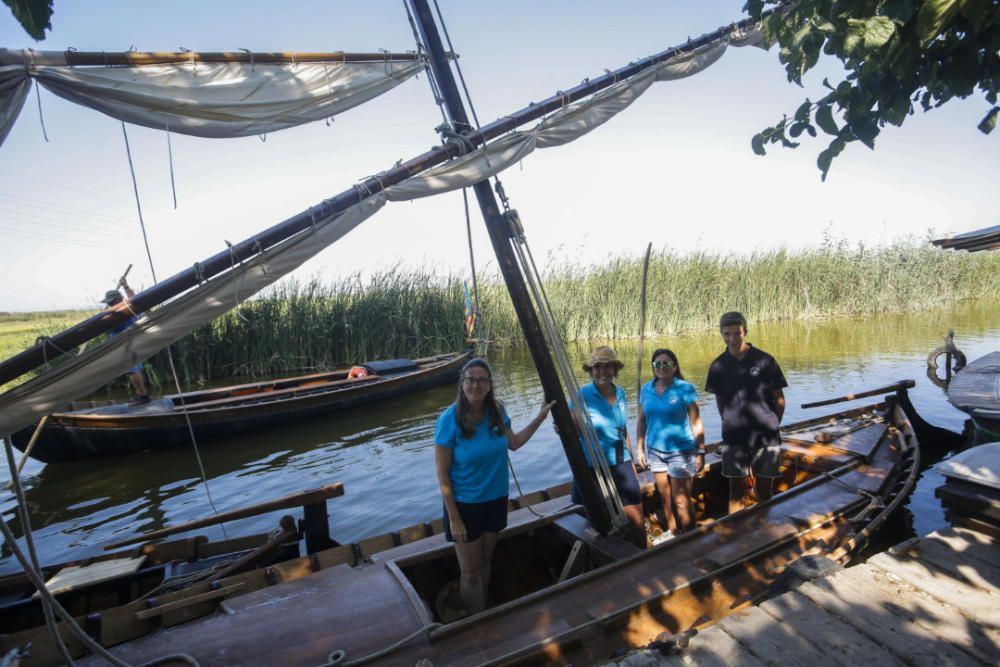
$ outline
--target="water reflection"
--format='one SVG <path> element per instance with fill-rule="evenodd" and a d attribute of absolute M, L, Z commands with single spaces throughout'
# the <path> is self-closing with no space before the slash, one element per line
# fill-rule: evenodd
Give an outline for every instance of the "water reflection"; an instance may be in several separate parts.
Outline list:
<path fill-rule="evenodd" d="M 329 502 L 332 534 L 339 540 L 354 540 L 438 517 L 440 506 L 431 447 L 435 417 L 455 398 L 455 387 L 442 388 L 305 422 L 200 443 L 200 451 L 215 507 L 222 511 L 339 481 L 344 483 L 346 494 Z M 906 378 L 918 380 L 910 395 L 918 410 L 932 423 L 960 432 L 965 416 L 947 403 L 942 393 L 924 374 L 924 360 L 950 327 L 956 331 L 956 343 L 971 360 L 1000 346 L 1000 303 L 965 303 L 941 312 L 801 322 L 751 323 L 749 340 L 777 357 L 788 379 L 786 422 L 818 415 L 819 410 L 801 410 L 801 403 L 873 388 Z M 98 553 L 102 544 L 212 514 L 193 449 L 177 449 L 102 460 L 49 466 L 29 461 L 25 482 L 30 518 L 43 562 L 55 562 Z M 543 398 L 529 355 L 521 354 L 491 355 L 498 391 L 516 426 L 532 418 Z M 570 478 L 562 447 L 550 427 L 543 427 L 528 445 L 511 455 L 517 476 L 525 492 L 546 487 Z M 709 363 L 724 349 L 717 332 L 711 331 L 645 341 L 646 356 L 659 346 L 669 346 L 679 354 L 686 376 L 698 387 L 703 387 Z M 924 474 L 906 512 L 897 517 L 895 531 L 925 533 L 943 524 L 943 514 L 932 493 L 941 478 L 930 470 Z M 629 397 L 633 435 L 635 422 L 635 341 L 612 343 L 626 364 L 619 378 Z M 229 537 L 272 530 L 283 512 L 234 523 L 226 528 Z M 712 396 L 701 394 L 702 410 L 708 440 L 718 439 L 721 427 Z M 580 366 L 593 345 L 572 345 L 569 351 L 581 383 L 587 380 Z M 10 491 L 5 491 L 0 508 L 16 533 L 21 533 Z M 0 572 L 17 570 L 5 544 Z M 213 539 L 223 535 L 222 528 L 199 530 Z M 649 380 L 648 359 L 643 361 L 643 380 Z"/>

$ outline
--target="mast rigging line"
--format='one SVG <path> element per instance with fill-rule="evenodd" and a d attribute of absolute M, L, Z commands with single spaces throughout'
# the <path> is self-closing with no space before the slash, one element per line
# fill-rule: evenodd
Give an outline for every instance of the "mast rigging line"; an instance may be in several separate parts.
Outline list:
<path fill-rule="evenodd" d="M 466 152 L 466 146 L 477 147 L 578 100 L 611 86 L 620 81 L 675 57 L 728 38 L 733 33 L 756 25 L 757 21 L 747 18 L 711 32 L 580 84 L 490 123 L 477 130 L 465 132 L 462 143 L 446 142 L 349 188 L 344 191 L 214 255 L 137 294 L 132 301 L 133 309 L 146 311 L 230 269 L 232 260 L 245 261 L 310 228 L 317 210 L 324 215 L 336 214 L 394 185 Z M 44 364 L 47 358 L 52 358 L 114 328 L 130 316 L 128 309 L 99 313 L 15 355 L 0 363 L 0 386 Z M 782 9 L 777 8 L 762 14 L 763 18 Z"/>

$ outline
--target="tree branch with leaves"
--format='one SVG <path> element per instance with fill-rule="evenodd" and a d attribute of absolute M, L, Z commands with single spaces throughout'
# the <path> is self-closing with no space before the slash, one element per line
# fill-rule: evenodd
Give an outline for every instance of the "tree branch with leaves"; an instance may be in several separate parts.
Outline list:
<path fill-rule="evenodd" d="M 901 126 L 918 105 L 926 112 L 955 99 L 981 94 L 990 107 L 977 128 L 988 135 L 998 123 L 997 93 L 1000 86 L 1000 0 L 800 0 L 794 3 L 764 0 L 748 0 L 744 9 L 757 20 L 765 9 L 779 9 L 762 20 L 766 45 L 779 44 L 779 57 L 790 81 L 801 85 L 803 75 L 816 65 L 822 52 L 842 61 L 847 75 L 835 85 L 825 78 L 823 84 L 830 92 L 816 102 L 806 99 L 793 114 L 754 136 L 751 145 L 757 155 L 766 155 L 765 145 L 777 143 L 789 148 L 799 147 L 795 140 L 804 133 L 817 137 L 817 127 L 832 139 L 819 155 L 816 161 L 824 181 L 834 160 L 850 142 L 859 141 L 873 150 L 876 137 L 886 125 Z"/>

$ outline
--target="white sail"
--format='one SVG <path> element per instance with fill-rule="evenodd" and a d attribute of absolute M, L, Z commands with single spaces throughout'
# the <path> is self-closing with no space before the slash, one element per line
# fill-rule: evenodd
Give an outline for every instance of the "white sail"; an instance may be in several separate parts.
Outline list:
<path fill-rule="evenodd" d="M 583 100 L 578 101 L 554 112 L 530 130 L 513 132 L 449 162 L 429 170 L 385 190 L 389 201 L 411 200 L 469 186 L 491 177 L 518 162 L 536 149 L 563 145 L 581 137 L 603 124 L 628 107 L 656 81 L 673 81 L 699 73 L 719 60 L 731 44 L 735 46 L 759 45 L 759 30 L 731 37 L 674 57 L 615 84 Z"/>
<path fill-rule="evenodd" d="M 200 62 L 122 66 L 71 67 L 64 65 L 32 65 L 27 55 L 28 65 L 0 65 L 0 144 L 4 141 L 21 109 L 32 81 L 61 97 L 129 123 L 207 138 L 228 138 L 262 134 L 328 118 L 373 99 L 420 72 L 425 65 L 420 60 L 276 63 Z"/>
<path fill-rule="evenodd" d="M 200 326 L 236 307 L 239 303 L 290 272 L 353 229 L 385 205 L 385 197 L 379 194 L 368 198 L 339 214 L 318 218 L 315 225 L 249 261 L 237 265 L 234 270 L 212 279 L 139 318 L 133 326 L 102 344 L 3 394 L 0 398 L 0 434 L 10 434 L 36 421 L 43 415 L 64 409 L 69 401 L 92 392 Z"/>

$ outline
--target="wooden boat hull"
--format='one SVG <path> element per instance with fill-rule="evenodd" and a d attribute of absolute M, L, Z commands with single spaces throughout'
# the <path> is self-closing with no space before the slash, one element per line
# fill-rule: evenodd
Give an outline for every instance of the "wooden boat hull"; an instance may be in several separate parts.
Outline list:
<path fill-rule="evenodd" d="M 801 423 L 785 436 L 779 495 L 731 516 L 717 518 L 726 500 L 718 459 L 711 455 L 707 471 L 696 482 L 696 502 L 700 523 L 696 530 L 644 551 L 615 536 L 596 536 L 568 500 L 546 496 L 532 508 L 512 511 L 494 557 L 490 610 L 464 619 L 442 623 L 441 592 L 459 574 L 453 549 L 440 533 L 408 542 L 403 531 L 359 560 L 341 558 L 345 551 L 357 555 L 364 551 L 343 546 L 220 581 L 225 615 L 201 603 L 203 618 L 162 620 L 168 631 L 120 620 L 148 608 L 149 601 L 87 616 L 97 636 L 107 638 L 117 658 L 137 663 L 182 649 L 207 665 L 321 664 L 334 651 L 343 650 L 351 660 L 391 647 L 371 664 L 412 665 L 425 658 L 435 665 L 587 664 L 608 659 L 612 651 L 646 645 L 661 635 L 702 627 L 758 599 L 787 564 L 806 554 L 818 554 L 845 563 L 910 492 L 919 468 L 919 451 L 903 411 L 891 404 L 882 406 L 892 423 L 874 422 L 821 443 L 815 434 L 829 425 L 824 419 Z M 660 504 L 650 484 L 646 485 L 645 509 L 649 514 Z M 860 421 L 869 408 L 840 413 L 838 417 Z M 239 585 L 252 592 L 224 594 Z M 8 635 L 4 649 L 18 639 Z M 99 664 L 90 657 L 81 664 Z"/>
<path fill-rule="evenodd" d="M 184 402 L 197 437 L 206 439 L 260 428 L 329 413 L 430 388 L 455 381 L 462 366 L 472 356 L 469 351 L 416 360 L 417 370 L 381 376 L 370 376 L 356 380 L 347 380 L 345 371 L 183 394 Z M 168 396 L 153 402 L 153 407 L 125 411 L 125 406 L 110 406 L 119 413 L 105 413 L 101 409 L 54 413 L 47 421 L 30 453 L 33 458 L 49 463 L 118 455 L 189 445 L 190 436 L 179 396 Z M 34 431 L 33 426 L 16 433 L 12 438 L 14 446 L 24 452 Z M 157 404 L 167 405 L 162 411 Z"/>
<path fill-rule="evenodd" d="M 948 400 L 957 408 L 969 414 L 975 428 L 974 444 L 1000 441 L 1000 351 L 995 351 L 977 359 L 967 365 L 953 377 L 947 389 Z"/>

